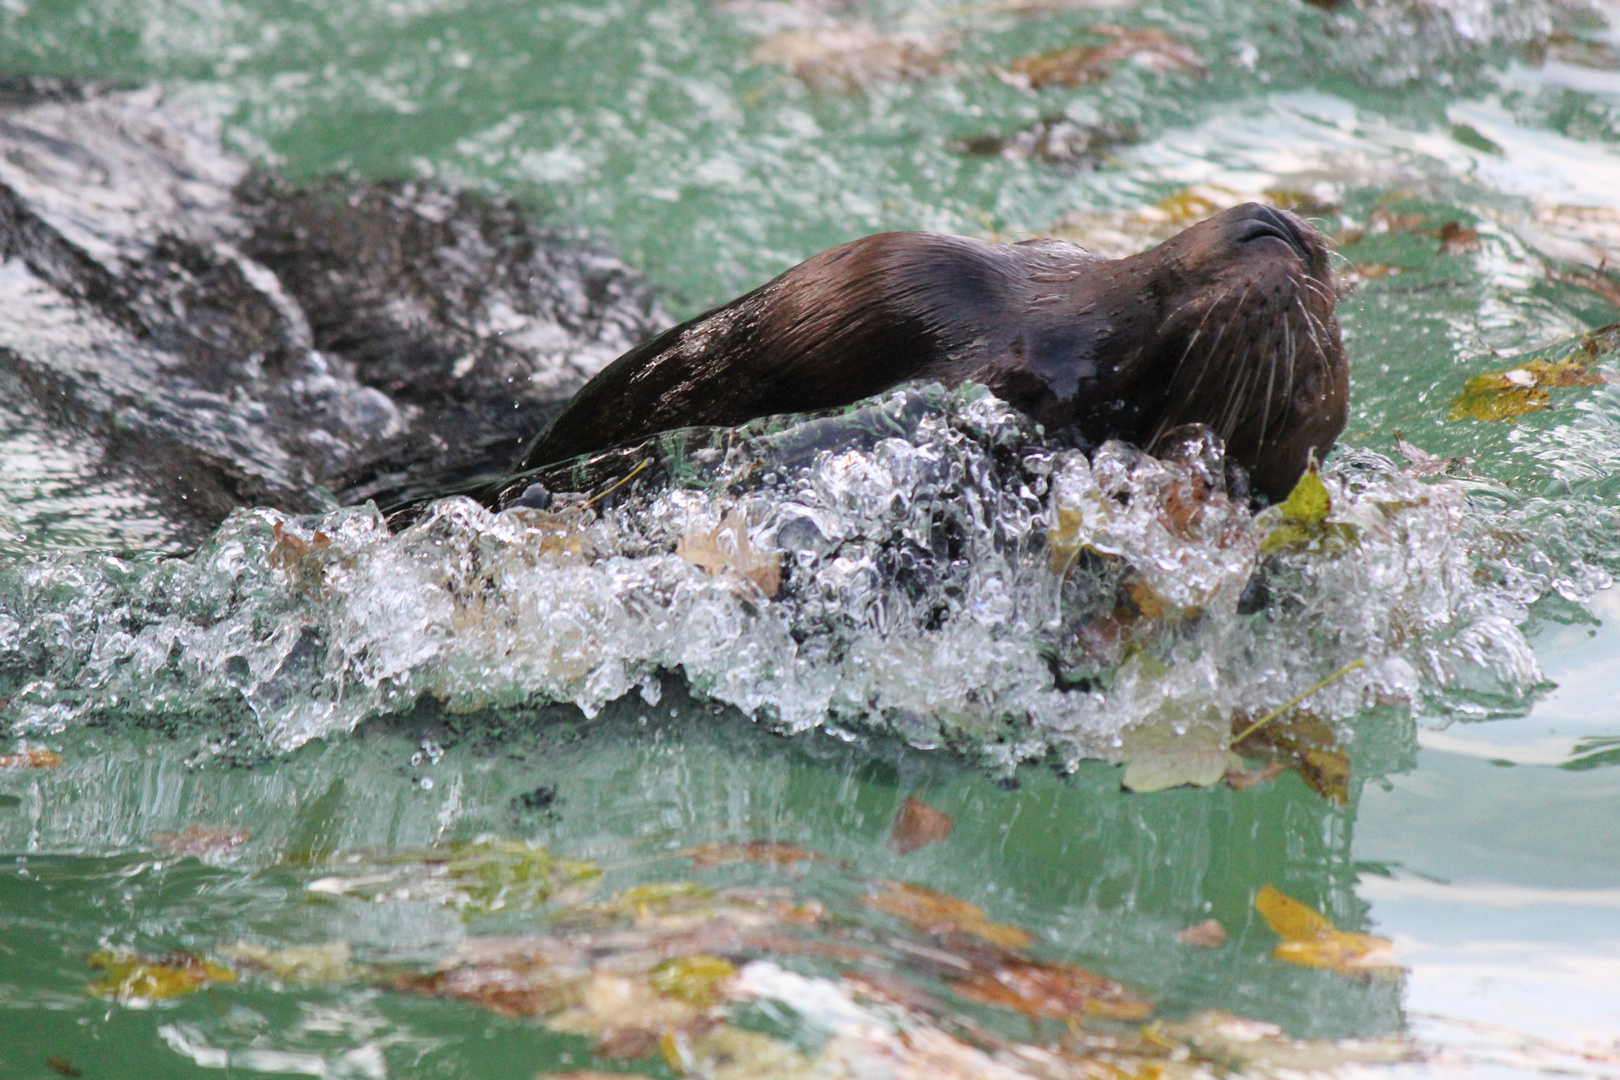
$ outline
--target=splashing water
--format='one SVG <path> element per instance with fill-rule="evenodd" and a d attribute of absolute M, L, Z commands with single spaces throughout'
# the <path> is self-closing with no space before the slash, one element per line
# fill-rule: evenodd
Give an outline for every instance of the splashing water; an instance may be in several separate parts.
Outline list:
<path fill-rule="evenodd" d="M 1311 699 L 1313 712 L 1342 722 L 1378 702 L 1475 715 L 1523 704 L 1541 676 L 1520 626 L 1531 603 L 1551 589 L 1578 600 L 1610 581 L 1602 559 L 1585 561 L 1614 514 L 1577 519 L 1551 500 L 1520 500 L 1499 486 L 1444 477 L 1420 481 L 1369 451 L 1339 453 L 1323 475 L 1333 510 L 1314 540 L 1268 544 L 1283 508 L 1256 513 L 1227 496 L 1219 447 L 1194 437 L 1181 460 L 1160 460 L 1113 442 L 1087 456 L 1047 442 L 1029 420 L 978 387 L 952 392 L 931 386 L 900 390 L 838 415 L 760 422 L 732 432 L 675 432 L 641 448 L 660 465 L 597 504 L 562 494 L 549 509 L 490 512 L 467 498 L 445 499 L 396 535 L 372 506 L 295 519 L 267 509 L 237 513 L 189 559 L 57 557 L 10 565 L 0 580 L 0 638 L 11 719 L 19 731 L 56 730 L 94 720 L 237 716 L 272 748 L 290 748 L 432 697 L 453 710 L 571 701 L 588 714 L 633 690 L 656 702 L 661 672 L 679 672 L 700 693 L 790 732 L 824 724 L 886 728 L 921 746 L 947 745 L 998 767 L 1053 753 L 1064 761 L 1119 757 L 1122 731 L 1160 717 L 1262 712 L 1350 660 L 1367 665 Z"/>

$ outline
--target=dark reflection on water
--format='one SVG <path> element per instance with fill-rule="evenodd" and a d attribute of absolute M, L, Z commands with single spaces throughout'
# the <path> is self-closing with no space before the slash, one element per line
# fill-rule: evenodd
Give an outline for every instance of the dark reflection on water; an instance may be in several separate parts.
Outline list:
<path fill-rule="evenodd" d="M 276 990 L 252 976 L 162 1005 L 156 1014 L 125 1010 L 86 995 L 88 953 L 117 946 L 156 956 L 176 948 L 210 956 L 242 939 L 278 948 L 347 941 L 357 961 L 416 967 L 440 960 L 470 935 L 551 933 L 551 906 L 462 920 L 429 901 L 315 897 L 304 888 L 352 855 L 408 852 L 491 836 L 544 842 L 555 855 L 596 861 L 604 871 L 597 898 L 632 885 L 687 879 L 715 886 L 783 886 L 853 917 L 862 941 L 860 896 L 892 879 L 922 885 L 984 907 L 989 919 L 1031 931 L 1035 957 L 1080 964 L 1144 993 L 1172 1020 L 1211 1007 L 1276 1022 L 1298 1036 L 1378 1035 L 1402 1029 L 1399 981 L 1359 981 L 1270 959 L 1276 938 L 1253 912 L 1253 892 L 1268 883 L 1324 911 L 1343 928 L 1365 928 L 1351 845 L 1359 785 L 1346 809 L 1326 803 L 1291 775 L 1249 791 L 1178 791 L 1140 797 L 1119 791 L 1119 769 L 1092 763 L 1072 775 L 1027 766 L 1010 782 L 880 738 L 847 742 L 825 733 L 785 738 L 688 698 L 671 682 L 657 707 L 625 698 L 588 723 L 573 710 L 446 716 L 433 709 L 370 724 L 353 736 L 272 760 L 186 764 L 199 747 L 191 738 L 89 731 L 63 740 L 61 767 L 0 778 L 17 803 L 0 811 L 0 891 L 0 1045 L 41 1045 L 87 1065 L 123 1045 L 126 1076 L 213 1050 L 301 1055 L 375 1053 L 394 1067 L 478 1068 L 480 1076 L 584 1060 L 590 1041 L 368 986 L 368 982 Z M 840 861 L 776 868 L 745 862 L 698 870 L 679 853 L 707 843 L 759 839 L 795 844 Z M 892 820 L 909 795 L 952 817 L 950 838 L 902 857 L 887 844 Z M 193 825 L 251 832 L 241 847 L 176 857 L 169 837 Z M 1176 932 L 1214 916 L 1231 934 L 1217 950 L 1178 945 Z M 1405 766 L 1410 747 L 1357 746 L 1358 767 Z M 1027 1024 L 996 1010 L 970 1005 L 967 1013 L 1028 1039 Z M 825 959 L 776 956 L 788 968 L 831 974 Z"/>

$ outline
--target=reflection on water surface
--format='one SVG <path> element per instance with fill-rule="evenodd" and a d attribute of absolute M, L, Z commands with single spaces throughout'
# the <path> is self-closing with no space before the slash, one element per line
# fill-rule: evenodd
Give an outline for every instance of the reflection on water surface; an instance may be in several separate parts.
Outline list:
<path fill-rule="evenodd" d="M 1005 236 L 1057 233 L 1112 254 L 1135 250 L 1220 207 L 1256 197 L 1296 206 L 1335 234 L 1353 292 L 1341 305 L 1355 388 L 1346 448 L 1396 457 L 1396 431 L 1424 452 L 1469 458 L 1463 531 L 1512 541 L 1468 586 L 1510 597 L 1534 652 L 1509 690 L 1476 682 L 1483 653 L 1403 639 L 1400 656 L 1430 655 L 1446 689 L 1346 714 L 1352 784 L 1339 808 L 1288 772 L 1253 787 L 1123 794 L 1116 766 L 1023 767 L 1011 782 L 871 734 L 775 736 L 655 678 L 589 720 L 561 708 L 442 714 L 429 705 L 343 733 L 352 716 L 291 753 L 268 754 L 245 712 L 222 718 L 180 693 L 144 728 L 111 710 L 33 714 L 26 745 L 61 754 L 60 765 L 0 772 L 0 1061 L 30 1072 L 126 1076 L 238 1069 L 299 1076 L 530 1075 L 584 1068 L 669 1075 L 835 1075 L 855 1059 L 898 1061 L 930 1045 L 976 1076 L 995 1066 L 1066 1076 L 1299 1064 L 1275 1044 L 1196 1026 L 1211 1008 L 1277 1024 L 1295 1039 L 1419 1038 L 1432 1060 L 1395 1070 L 1447 1075 L 1613 1072 L 1620 1007 L 1614 992 L 1616 609 L 1609 597 L 1619 413 L 1612 362 L 1593 359 L 1606 381 L 1458 405 L 1470 377 L 1527 371 L 1514 357 L 1620 319 L 1620 89 L 1613 10 L 1576 4 L 1369 0 L 1364 3 L 434 3 L 20 3 L 0 9 L 0 70 L 150 82 L 223 115 L 229 142 L 293 175 L 431 176 L 533 197 L 555 225 L 594 229 L 688 313 L 730 296 L 825 246 L 887 227 Z M 1321 910 L 1340 928 L 1391 937 L 1409 974 L 1393 982 L 1283 964 L 1252 897 L 1267 884 Z M 53 707 L 93 687 L 73 672 L 114 669 L 120 645 L 9 620 L 4 642 L 57 682 L 17 701 Z M 85 992 L 127 951 L 195 991 L 136 1007 Z M 488 1011 L 489 992 L 448 993 L 449 976 L 534 981 L 543 948 L 558 950 L 545 1007 Z M 7 480 L 55 482 L 87 466 L 25 427 L 7 434 Z M 908 796 L 951 817 L 949 836 L 900 856 L 888 832 Z M 65 612 L 91 556 L 34 565 L 28 547 L 8 555 L 8 581 L 39 565 Z M 483 862 L 453 844 L 528 842 L 601 871 L 573 877 L 512 850 Z M 1277 670 L 1324 673 L 1340 663 L 1327 620 Z M 941 893 L 912 920 L 873 904 L 900 880 Z M 819 853 L 821 860 L 776 858 L 788 848 L 717 848 L 753 858 L 697 860 L 682 852 L 764 839 Z M 687 938 L 715 913 L 769 941 Z M 1176 934 L 1213 917 L 1228 935 L 1215 949 L 1179 943 Z M 1063 1008 L 1033 1005 L 1032 975 L 1070 995 Z M 231 966 L 235 981 L 206 978 L 175 949 Z M 191 677 L 150 656 L 152 680 Z M 1104 994 L 1068 964 L 1124 987 Z M 1163 1024 L 1144 1035 L 1137 1000 Z"/>

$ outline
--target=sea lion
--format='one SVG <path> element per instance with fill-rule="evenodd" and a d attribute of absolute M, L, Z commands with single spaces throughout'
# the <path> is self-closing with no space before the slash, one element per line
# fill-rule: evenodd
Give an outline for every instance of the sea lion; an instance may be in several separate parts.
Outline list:
<path fill-rule="evenodd" d="M 1202 422 L 1225 440 L 1229 460 L 1247 468 L 1254 489 L 1274 501 L 1286 496 L 1313 456 L 1322 457 L 1347 422 L 1348 380 L 1327 243 L 1321 233 L 1290 213 L 1252 202 L 1223 212 L 1138 255 L 1109 261 L 1067 242 L 1043 238 L 1010 245 L 937 234 L 898 232 L 871 236 L 822 252 L 746 295 L 683 323 L 622 355 L 586 384 L 526 450 L 507 489 L 509 498 L 523 487 L 516 477 L 530 470 L 688 425 L 732 426 L 765 415 L 839 407 L 912 380 L 978 381 L 1055 433 L 1085 448 L 1115 437 L 1149 448 L 1176 426 Z"/>

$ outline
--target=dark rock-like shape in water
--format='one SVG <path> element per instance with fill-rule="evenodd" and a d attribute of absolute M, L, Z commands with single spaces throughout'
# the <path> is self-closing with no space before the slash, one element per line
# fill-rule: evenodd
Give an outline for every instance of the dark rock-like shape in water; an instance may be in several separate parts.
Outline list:
<path fill-rule="evenodd" d="M 30 547 L 75 544 L 172 549 L 194 545 L 235 507 L 266 503 L 301 512 L 372 498 L 385 503 L 505 468 L 520 445 L 573 390 L 605 363 L 668 322 L 647 288 L 622 262 L 596 247 L 547 232 L 525 209 L 498 198 L 410 183 L 291 186 L 221 151 L 216 124 L 149 89 L 107 89 L 39 80 L 0 80 L 0 452 L 0 543 Z"/>

